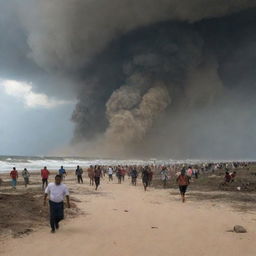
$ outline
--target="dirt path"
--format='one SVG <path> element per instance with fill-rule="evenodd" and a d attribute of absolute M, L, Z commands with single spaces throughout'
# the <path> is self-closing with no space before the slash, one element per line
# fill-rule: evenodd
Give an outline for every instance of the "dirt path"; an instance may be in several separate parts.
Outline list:
<path fill-rule="evenodd" d="M 210 202 L 188 202 L 184 204 L 180 202 L 178 194 L 174 196 L 167 190 L 157 190 L 152 188 L 145 193 L 141 186 L 133 187 L 127 183 L 121 185 L 104 181 L 98 193 L 89 193 L 93 189 L 87 185 L 70 185 L 74 192 L 73 196 L 82 201 L 78 205 L 86 214 L 73 219 L 64 221 L 57 234 L 50 234 L 49 226 L 21 239 L 11 239 L 1 244 L 0 255 L 7 256 L 44 256 L 48 255 L 65 256 L 73 255 L 78 256 L 132 256 L 142 255 L 153 256 L 168 256 L 172 255 L 177 256 L 189 255 L 194 256 L 242 256 L 256 256 L 255 238 L 256 234 L 256 216 L 252 214 L 235 212 L 230 208 L 222 204 L 216 205 Z M 248 234 L 236 234 L 228 231 L 236 224 L 244 225 L 248 230 Z"/>

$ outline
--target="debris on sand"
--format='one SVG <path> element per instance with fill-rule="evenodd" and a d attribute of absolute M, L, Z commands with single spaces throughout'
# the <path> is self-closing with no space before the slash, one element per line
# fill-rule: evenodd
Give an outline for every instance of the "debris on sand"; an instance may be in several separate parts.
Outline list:
<path fill-rule="evenodd" d="M 247 233 L 247 231 L 243 226 L 239 225 L 235 225 L 234 228 L 234 232 L 237 233 Z"/>

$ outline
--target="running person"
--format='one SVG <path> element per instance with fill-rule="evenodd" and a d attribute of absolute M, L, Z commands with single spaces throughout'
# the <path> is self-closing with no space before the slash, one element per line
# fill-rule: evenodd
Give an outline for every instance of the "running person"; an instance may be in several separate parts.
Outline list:
<path fill-rule="evenodd" d="M 64 197 L 66 197 L 67 203 L 68 208 L 70 208 L 69 196 L 69 192 L 67 187 L 66 185 L 61 183 L 62 179 L 61 175 L 56 175 L 54 183 L 50 183 L 45 190 L 44 203 L 44 207 L 46 204 L 46 200 L 48 195 L 49 197 L 50 213 L 50 220 L 51 232 L 54 233 L 56 229 L 59 229 L 59 222 L 64 219 Z"/>
<path fill-rule="evenodd" d="M 164 167 L 166 166 L 162 167 L 162 169 L 160 173 L 162 182 L 163 182 L 163 187 L 166 188 L 168 179 L 168 172 L 166 167 Z"/>
<path fill-rule="evenodd" d="M 120 166 L 118 166 L 117 170 L 116 175 L 118 179 L 118 183 L 121 184 L 122 178 L 122 170 Z"/>
<path fill-rule="evenodd" d="M 136 186 L 137 181 L 138 173 L 135 167 L 133 167 L 130 174 L 131 176 L 132 181 L 132 185 Z"/>
<path fill-rule="evenodd" d="M 149 170 L 147 165 L 144 169 L 143 167 L 142 174 L 142 182 L 144 187 L 144 191 L 146 191 L 149 184 L 150 175 Z"/>
<path fill-rule="evenodd" d="M 96 185 L 95 190 L 97 190 L 99 185 L 100 185 L 100 179 L 102 176 L 102 172 L 100 166 L 96 167 L 94 173 L 95 185 L 95 187 Z"/>
<path fill-rule="evenodd" d="M 44 190 L 48 185 L 48 180 L 50 173 L 45 165 L 44 169 L 41 170 L 42 184 L 42 189 Z"/>
<path fill-rule="evenodd" d="M 187 188 L 190 182 L 189 183 L 189 178 L 186 174 L 186 171 L 184 167 L 181 171 L 181 174 L 177 177 L 177 181 L 178 183 L 181 196 L 183 204 L 185 201 L 185 194 L 187 190 Z"/>

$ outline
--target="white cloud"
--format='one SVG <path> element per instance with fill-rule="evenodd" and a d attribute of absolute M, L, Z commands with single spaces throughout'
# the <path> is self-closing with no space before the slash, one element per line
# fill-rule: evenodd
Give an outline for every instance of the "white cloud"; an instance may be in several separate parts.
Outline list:
<path fill-rule="evenodd" d="M 62 100 L 61 100 L 54 98 L 49 98 L 46 94 L 33 92 L 33 88 L 31 84 L 14 80 L 2 80 L 1 82 L 0 80 L 0 85 L 4 87 L 5 93 L 18 99 L 22 101 L 26 107 L 33 108 L 43 107 L 44 108 L 53 108 L 60 105 L 73 103 L 72 101 Z"/>

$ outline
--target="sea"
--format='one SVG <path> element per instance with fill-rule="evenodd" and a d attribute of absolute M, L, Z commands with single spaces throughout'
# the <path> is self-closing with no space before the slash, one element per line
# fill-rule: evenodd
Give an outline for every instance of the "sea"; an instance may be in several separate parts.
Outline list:
<path fill-rule="evenodd" d="M 142 160 L 136 159 L 123 160 L 121 159 L 117 160 L 113 159 L 92 158 L 78 157 L 60 157 L 38 156 L 0 156 L 0 173 L 10 172 L 14 166 L 18 171 L 26 168 L 30 171 L 40 171 L 45 165 L 50 170 L 58 170 L 62 165 L 67 170 L 75 170 L 77 165 L 83 167 L 87 167 L 91 165 L 104 165 L 108 166 L 125 165 L 146 165 L 153 164 L 158 165 L 179 164 L 184 163 L 195 164 L 203 161 L 197 160 L 177 160 L 169 159 L 165 160 L 153 159 L 146 159 Z"/>

